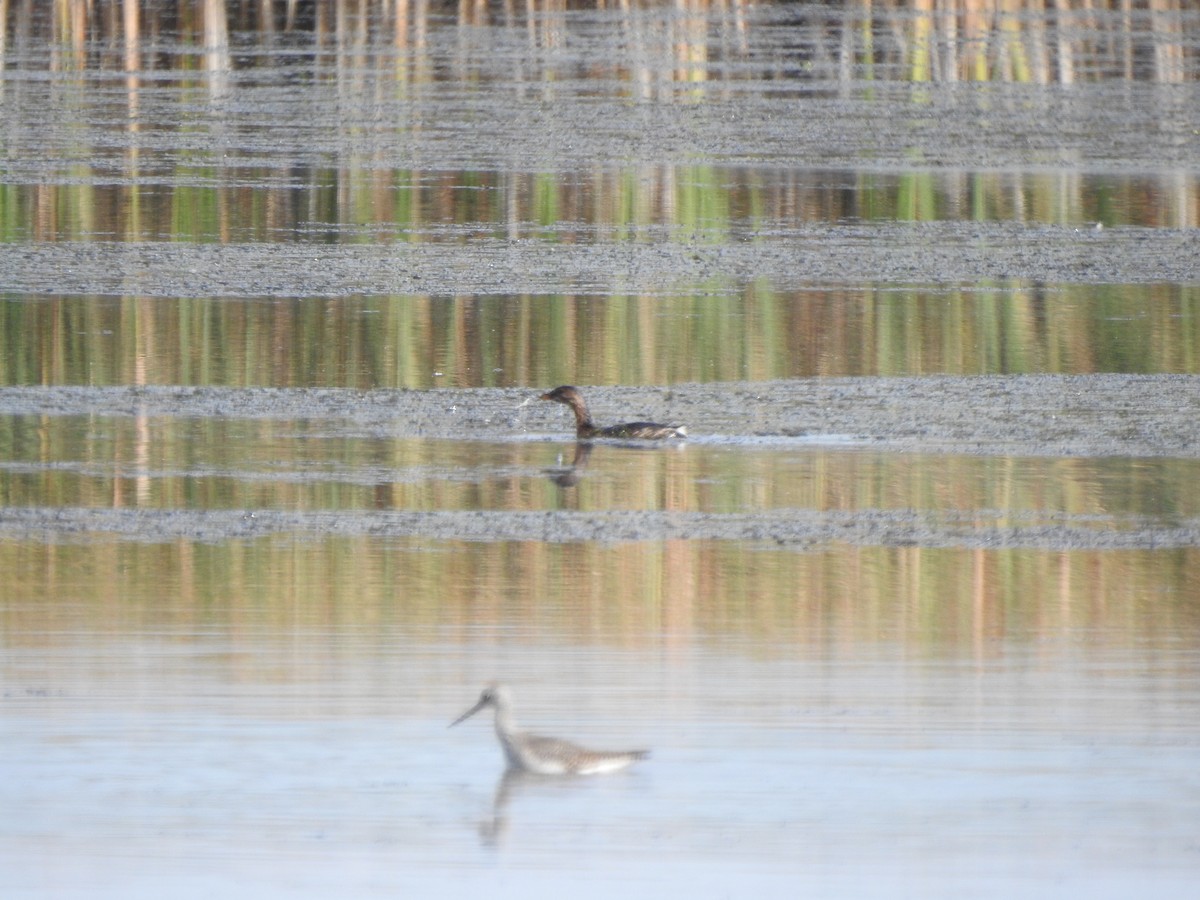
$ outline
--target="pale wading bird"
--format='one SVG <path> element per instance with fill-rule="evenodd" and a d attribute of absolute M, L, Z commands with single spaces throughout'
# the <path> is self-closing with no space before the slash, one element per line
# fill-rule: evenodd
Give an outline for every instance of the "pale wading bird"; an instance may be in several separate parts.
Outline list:
<path fill-rule="evenodd" d="M 505 685 L 491 684 L 484 689 L 477 703 L 452 723 L 450 727 L 457 725 L 486 707 L 493 707 L 495 717 L 495 732 L 504 752 L 510 771 L 546 775 L 586 775 L 616 772 L 650 755 L 647 750 L 619 751 L 593 751 L 564 740 L 532 734 L 518 730 L 512 712 L 511 695 Z"/>
<path fill-rule="evenodd" d="M 595 425 L 580 392 L 573 386 L 563 385 L 541 395 L 540 400 L 559 402 L 570 407 L 575 415 L 577 439 L 585 440 L 599 438 L 621 439 L 658 440 L 674 437 L 685 438 L 687 434 L 686 426 L 648 422 L 634 422 L 604 427 L 599 427 Z"/>

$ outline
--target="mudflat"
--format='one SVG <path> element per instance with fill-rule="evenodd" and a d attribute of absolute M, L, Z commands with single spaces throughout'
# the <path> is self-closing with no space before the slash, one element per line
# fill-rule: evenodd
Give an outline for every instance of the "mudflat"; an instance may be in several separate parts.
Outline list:
<path fill-rule="evenodd" d="M 1017 375 L 841 378 L 683 384 L 666 387 L 587 387 L 587 400 L 596 413 L 686 423 L 693 441 L 752 442 L 774 438 L 803 438 L 810 442 L 848 444 L 900 452 L 1033 456 L 1200 457 L 1200 375 Z M 199 417 L 342 420 L 372 426 L 382 436 L 505 441 L 527 435 L 570 438 L 569 420 L 559 407 L 529 403 L 541 390 L 520 388 L 386 390 L 188 387 L 50 387 L 0 387 L 0 415 Z"/>

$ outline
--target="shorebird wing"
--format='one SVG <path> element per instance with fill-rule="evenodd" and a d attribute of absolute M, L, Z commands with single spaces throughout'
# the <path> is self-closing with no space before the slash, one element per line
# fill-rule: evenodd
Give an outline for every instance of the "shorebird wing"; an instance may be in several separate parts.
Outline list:
<path fill-rule="evenodd" d="M 587 749 L 566 740 L 536 735 L 524 734 L 520 749 L 524 768 L 528 771 L 544 774 L 599 774 L 617 771 L 649 755 L 648 751 L 596 751 Z"/>

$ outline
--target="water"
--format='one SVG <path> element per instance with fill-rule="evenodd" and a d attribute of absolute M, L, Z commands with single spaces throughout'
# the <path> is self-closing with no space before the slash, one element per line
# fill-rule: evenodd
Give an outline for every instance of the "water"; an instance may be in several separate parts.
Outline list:
<path fill-rule="evenodd" d="M 6 655 L 5 778 L 5 857 L 13 896 L 138 895 L 172 883 L 181 894 L 323 895 L 336 887 L 365 895 L 438 886 L 439 893 L 551 894 L 567 888 L 595 896 L 619 883 L 639 892 L 679 886 L 703 895 L 759 890 L 779 897 L 798 888 L 836 896 L 999 894 L 1017 886 L 1039 897 L 1083 887 L 1117 897 L 1148 876 L 1165 896 L 1185 896 L 1195 875 L 1196 653 L 1169 640 L 1130 648 L 1118 633 L 1053 633 L 985 641 L 978 656 L 965 648 L 923 648 L 885 639 L 845 644 L 833 628 L 791 640 L 714 638 L 700 644 L 668 634 L 625 647 L 571 633 L 535 641 L 514 627 L 454 626 L 427 628 L 406 625 L 211 630 L 171 627 L 109 635 L 63 631 Z M 484 677 L 499 673 L 518 686 L 518 711 L 526 721 L 603 746 L 653 745 L 653 759 L 612 778 L 502 782 L 500 753 L 488 728 L 478 721 L 447 731 L 448 720 L 471 702 Z M 30 867 L 27 859 L 62 861 Z"/>
<path fill-rule="evenodd" d="M 1200 296 L 1191 286 L 1130 285 L 942 289 L 811 288 L 783 293 L 757 283 L 735 291 L 709 286 L 697 294 L 590 296 L 575 295 L 336 298 L 221 297 L 180 299 L 28 294 L 1 298 L 0 308 L 11 343 L 0 368 L 5 383 L 121 384 L 428 388 L 602 383 L 657 384 L 845 376 L 1013 373 L 1196 372 L 1200 351 Z M 47 277 L 72 262 L 59 260 L 42 268 Z M 582 329 L 589 339 L 576 348 L 574 334 Z M 304 291 L 300 285 L 280 283 L 281 291 Z M 16 336 L 41 334 L 36 342 Z M 306 274 L 289 269 L 289 280 Z"/>
<path fill-rule="evenodd" d="M 13 10 L 0 55 L 0 241 L 0 860 L 6 897 L 270 896 L 634 896 L 1192 897 L 1200 870 L 1200 557 L 1196 197 L 1197 21 L 1191 9 L 1011 18 L 983 35 L 941 16 L 737 2 L 709 10 L 413 10 L 402 28 L 382 14 L 238 31 L 219 49 L 151 3 L 132 50 L 103 14 L 84 33 Z M 652 757 L 618 776 L 509 780 L 485 718 L 446 728 L 493 678 L 511 684 L 523 725 L 601 749 L 650 747 Z M 556 383 L 582 384 L 599 420 L 680 416 L 694 436 L 684 447 L 577 446 L 566 410 L 532 399 Z"/>
<path fill-rule="evenodd" d="M 6 263 L 0 290 L 0 383 L 183 384 L 409 387 L 757 380 L 831 375 L 1140 372 L 1196 372 L 1200 352 L 1196 187 L 1191 138 L 1199 128 L 1193 11 L 1168 29 L 1155 12 L 1062 14 L 1063 37 L 1017 14 L 1011 35 L 943 36 L 946 20 L 897 12 L 862 23 L 862 10 L 735 4 L 728 10 L 539 11 L 534 15 L 418 12 L 407 30 L 384 18 L 347 19 L 331 34 L 235 33 L 232 55 L 204 51 L 201 37 L 151 26 L 127 74 L 111 40 L 84 45 L 76 68 L 57 43 L 34 40 L 14 26 L 3 81 L 5 160 L 0 216 Z M 909 59 L 926 25 L 940 37 L 938 61 Z M 981 51 L 996 65 L 983 81 L 967 61 Z M 914 83 L 915 70 L 945 71 L 948 81 Z"/>

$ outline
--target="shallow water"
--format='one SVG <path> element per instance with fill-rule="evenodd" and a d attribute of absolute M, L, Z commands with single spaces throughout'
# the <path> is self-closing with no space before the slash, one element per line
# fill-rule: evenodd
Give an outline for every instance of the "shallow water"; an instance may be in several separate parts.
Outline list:
<path fill-rule="evenodd" d="M 598 445 L 575 483 L 557 481 L 574 445 L 541 437 L 509 441 L 386 440 L 328 421 L 70 417 L 40 418 L 25 452 L 0 474 L 10 513 L 57 501 L 64 530 L 37 541 L 9 530 L 2 545 L 4 809 L 0 846 L 13 896 L 208 894 L 323 896 L 334 890 L 369 896 L 424 889 L 451 895 L 606 895 L 616 882 L 633 891 L 853 896 L 1061 895 L 1065 889 L 1120 897 L 1150 876 L 1159 896 L 1187 896 L 1194 881 L 1200 694 L 1195 543 L 1149 550 L 1155 524 L 1194 517 L 1194 461 L 920 456 L 832 446 L 725 440 L 650 451 Z M 553 531 L 513 540 L 504 519 L 471 537 L 439 516 L 490 511 L 519 514 L 746 513 L 765 530 L 771 512 L 831 518 L 852 532 L 873 514 L 1012 523 L 1058 520 L 1046 549 L 989 550 L 953 533 L 896 544 L 871 535 L 787 545 L 733 531 L 663 540 L 650 525 L 586 540 Z M 601 748 L 651 747 L 651 759 L 616 777 L 503 780 L 501 755 L 484 717 L 446 728 L 492 678 L 512 683 L 524 723 Z M 236 522 L 289 510 L 302 517 L 336 513 L 337 536 L 297 524 L 243 533 Z M 1103 536 L 1127 528 L 1144 550 L 1089 549 L 1060 524 L 1063 517 Z M 70 510 L 81 502 L 103 514 L 163 512 L 162 524 L 89 524 Z M 377 515 L 424 510 L 429 517 L 396 534 Z"/>
<path fill-rule="evenodd" d="M 630 288 L 599 296 L 539 293 L 523 296 L 246 297 L 240 287 L 234 295 L 170 300 L 174 286 L 138 284 L 139 297 L 93 296 L 92 292 L 121 291 L 120 284 L 89 284 L 86 297 L 63 297 L 59 270 L 102 266 L 109 280 L 113 261 L 105 258 L 83 264 L 55 249 L 34 268 L 58 284 L 53 293 L 0 296 L 0 316 L 12 341 L 0 367 L 0 384 L 288 386 L 413 388 L 587 384 L 667 384 L 848 376 L 1104 372 L 1193 373 L 1200 371 L 1200 291 L 1190 284 L 952 286 L 942 289 L 853 285 L 831 289 L 822 284 L 781 291 L 761 269 L 762 281 L 680 286 L 665 293 Z M 264 258 L 176 260 L 167 255 L 133 263 L 140 272 L 173 271 L 179 266 L 212 268 L 228 290 L 230 280 L 272 278 L 283 294 L 315 290 L 302 262 Z M 828 240 L 843 278 L 867 279 L 871 274 L 843 237 Z M 375 252 L 340 275 L 325 270 L 339 285 L 361 274 L 368 279 L 394 262 Z M 599 277 L 626 262 L 604 263 L 582 249 L 571 252 Z M 1172 262 L 1180 279 L 1200 268 L 1189 246 Z M 922 252 L 909 235 L 887 253 L 892 259 Z M 783 259 L 788 276 L 823 280 L 833 275 L 802 271 Z M 969 257 L 951 277 L 955 280 L 979 277 Z M 1096 272 L 1097 277 L 1141 278 L 1118 263 L 1119 272 Z M 986 249 L 977 252 L 983 268 L 995 264 Z M 1120 254 L 1115 243 L 1086 252 Z M 188 288 L 205 291 L 204 277 L 198 274 Z M 1062 249 L 1074 260 L 1080 250 L 1067 242 Z"/>
<path fill-rule="evenodd" d="M 14 8 L 0 57 L 0 714 L 0 858 L 5 897 L 272 896 L 649 896 L 1192 897 L 1200 870 L 1200 506 L 1198 461 L 1197 20 L 1194 10 L 1018 17 L 1003 34 L 946 34 L 947 17 L 735 2 L 717 8 L 511 11 L 472 4 L 413 15 L 409 32 L 375 15 L 290 33 L 234 32 L 227 50 L 157 27 L 152 5 L 130 67 L 106 17 L 78 42 Z M 650 747 L 652 758 L 617 776 L 588 779 L 503 779 L 501 754 L 485 717 L 446 728 L 494 678 L 511 683 L 523 724 L 602 749 Z M 681 417 L 694 438 L 668 450 L 575 444 L 566 410 L 529 399 L 562 381 L 589 386 L 598 417 Z"/>
<path fill-rule="evenodd" d="M 665 633 L 625 646 L 572 633 L 534 639 L 519 627 L 468 626 L 457 635 L 396 622 L 379 627 L 306 626 L 292 630 L 161 628 L 102 636 L 85 629 L 25 635 L 34 646 L 6 650 L 4 782 L 4 856 L 13 895 L 137 896 L 171 885 L 183 897 L 225 892 L 318 897 L 334 889 L 367 896 L 436 886 L 438 894 L 603 894 L 618 883 L 640 892 L 682 887 L 705 896 L 754 890 L 778 896 L 800 889 L 835 896 L 955 895 L 1010 896 L 1014 886 L 1034 896 L 1061 896 L 1065 889 L 1122 897 L 1148 876 L 1161 896 L 1187 896 L 1195 874 L 1196 653 L 1173 638 L 1138 643 L 1107 630 L 1027 633 L 986 640 L 976 650 L 948 641 L 917 648 L 883 636 L 846 644 L 831 627 L 787 640 Z M 484 722 L 445 727 L 495 673 L 513 681 L 525 720 L 600 746 L 653 746 L 652 760 L 610 778 L 502 780 L 500 752 Z"/>

